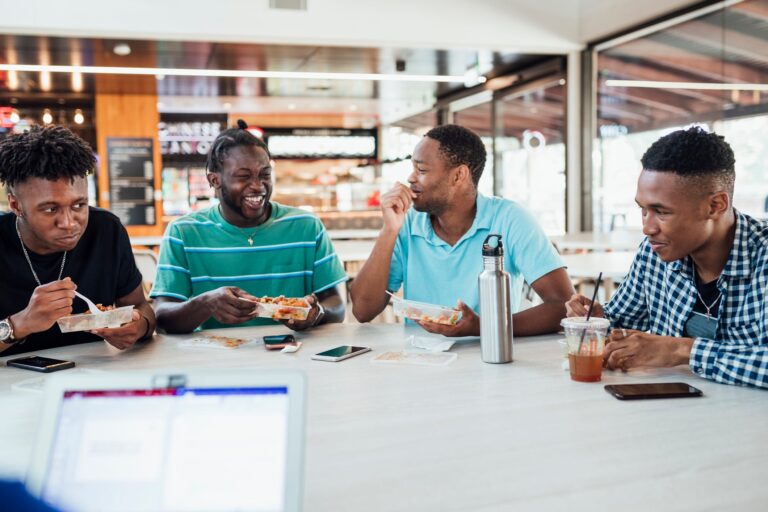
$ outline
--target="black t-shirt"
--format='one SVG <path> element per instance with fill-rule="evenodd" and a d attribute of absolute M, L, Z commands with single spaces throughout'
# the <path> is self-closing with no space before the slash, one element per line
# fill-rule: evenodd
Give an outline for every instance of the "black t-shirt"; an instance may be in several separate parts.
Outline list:
<path fill-rule="evenodd" d="M 137 288 L 141 283 L 142 277 L 135 263 L 127 232 L 117 217 L 106 210 L 90 207 L 87 227 L 76 247 L 67 253 L 62 278 L 70 277 L 77 286 L 78 291 L 96 303 L 111 305 Z M 22 310 L 26 307 L 37 284 L 26 260 L 15 228 L 16 216 L 12 214 L 0 215 L 0 320 Z M 96 336 L 86 332 L 62 333 L 55 323 L 52 328 L 47 331 L 30 335 L 23 343 L 12 346 L 0 353 L 0 358 L 9 355 L 99 340 Z M 28 250 L 31 262 L 42 284 L 57 280 L 60 271 L 63 253 L 40 255 Z M 73 313 L 84 313 L 88 308 L 82 300 L 74 298 Z"/>

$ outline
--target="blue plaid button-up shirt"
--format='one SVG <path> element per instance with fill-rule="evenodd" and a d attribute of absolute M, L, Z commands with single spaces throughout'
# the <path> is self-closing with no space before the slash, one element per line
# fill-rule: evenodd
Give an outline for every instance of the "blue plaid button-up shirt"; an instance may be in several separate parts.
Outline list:
<path fill-rule="evenodd" d="M 768 236 L 768 224 L 736 211 L 736 228 L 733 245 L 725 267 L 716 284 L 723 297 L 720 304 L 719 319 L 715 339 L 696 338 L 691 353 L 689 363 L 693 373 L 718 382 L 768 388 Z M 683 337 L 686 323 L 693 310 L 697 296 L 694 278 L 694 270 L 691 257 L 667 263 L 656 256 L 646 238 L 640 246 L 627 277 L 604 309 L 614 327 L 635 329 L 665 336 Z"/>

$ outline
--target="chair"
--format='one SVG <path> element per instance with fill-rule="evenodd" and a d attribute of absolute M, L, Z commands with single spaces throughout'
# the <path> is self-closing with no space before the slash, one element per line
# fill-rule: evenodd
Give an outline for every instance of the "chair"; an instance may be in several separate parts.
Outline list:
<path fill-rule="evenodd" d="M 136 264 L 142 276 L 142 283 L 145 295 L 148 295 L 152 287 L 156 274 L 158 262 L 157 256 L 153 251 L 146 249 L 134 249 L 133 253 Z"/>

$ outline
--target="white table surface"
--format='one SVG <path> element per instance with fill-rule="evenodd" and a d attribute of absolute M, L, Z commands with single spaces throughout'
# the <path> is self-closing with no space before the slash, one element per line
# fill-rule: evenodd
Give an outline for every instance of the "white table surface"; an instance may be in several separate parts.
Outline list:
<path fill-rule="evenodd" d="M 597 251 L 636 251 L 638 247 L 644 238 L 644 236 L 640 230 L 619 230 L 607 233 L 597 232 L 585 232 L 568 234 L 555 236 L 551 236 L 550 239 L 557 247 L 561 251 L 574 251 L 578 250 Z"/>
<path fill-rule="evenodd" d="M 573 278 L 591 278 L 596 279 L 599 273 L 603 271 L 603 278 L 619 281 L 625 277 L 629 270 L 635 256 L 634 252 L 619 251 L 615 252 L 596 252 L 572 254 L 565 254 L 561 256 L 567 267 L 568 274 Z"/>
<path fill-rule="evenodd" d="M 41 355 L 75 360 L 78 367 L 111 371 L 124 370 L 215 368 L 290 368 L 304 370 L 308 377 L 308 412 L 304 510 L 309 511 L 399 511 L 582 510 L 586 511 L 711 510 L 764 510 L 768 501 L 768 443 L 764 434 L 768 413 L 768 392 L 718 384 L 695 377 L 686 367 L 627 373 L 606 372 L 601 383 L 575 383 L 561 367 L 560 336 L 518 339 L 515 343 L 515 363 L 503 365 L 482 364 L 476 341 L 453 348 L 459 359 L 445 367 L 379 365 L 369 362 L 377 354 L 402 347 L 404 337 L 415 329 L 391 324 L 324 326 L 302 337 L 307 343 L 294 355 L 266 351 L 259 345 L 228 351 L 183 350 L 176 347 L 180 337 L 166 336 L 122 353 L 101 342 L 42 351 Z M 41 394 L 10 390 L 14 383 L 39 376 L 31 371 L 0 367 L 1 452 L 0 474 L 20 477 L 26 470 L 35 432 Z M 618 401 L 602 390 L 605 383 L 685 381 L 703 390 L 704 398 L 629 402 Z M 371 346 L 374 351 L 339 363 L 311 361 L 309 355 L 344 342 Z M 285 332 L 283 327 L 225 330 L 229 335 L 252 336 Z"/>

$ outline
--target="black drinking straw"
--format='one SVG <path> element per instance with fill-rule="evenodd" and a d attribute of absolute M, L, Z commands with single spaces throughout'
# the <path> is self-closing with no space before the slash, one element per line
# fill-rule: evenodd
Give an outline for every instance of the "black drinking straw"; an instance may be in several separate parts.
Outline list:
<path fill-rule="evenodd" d="M 594 304 L 599 287 L 601 283 L 602 276 L 602 272 L 600 272 L 596 281 L 595 287 L 586 318 L 587 325 L 585 327 L 580 338 L 579 346 L 577 354 L 580 354 L 584 338 L 593 309 Z"/>

